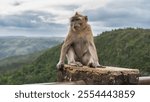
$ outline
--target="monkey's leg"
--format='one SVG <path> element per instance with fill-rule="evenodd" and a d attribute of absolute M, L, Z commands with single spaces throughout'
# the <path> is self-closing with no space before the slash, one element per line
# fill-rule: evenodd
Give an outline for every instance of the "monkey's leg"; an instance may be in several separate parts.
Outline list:
<path fill-rule="evenodd" d="M 88 65 L 90 58 L 91 57 L 89 52 L 86 52 L 82 58 L 82 63 L 87 66 L 88 66 Z"/>
<path fill-rule="evenodd" d="M 78 66 L 82 67 L 83 66 L 80 62 L 76 61 L 77 59 L 77 57 L 75 53 L 73 48 L 71 46 L 68 51 L 66 56 L 67 58 L 68 63 L 69 65 Z"/>
<path fill-rule="evenodd" d="M 82 63 L 87 66 L 94 68 L 98 68 L 96 67 L 101 68 L 106 68 L 98 63 L 100 62 L 94 60 L 94 59 L 88 51 L 87 54 L 86 52 L 82 58 Z"/>
<path fill-rule="evenodd" d="M 95 68 L 105 68 L 105 66 L 100 65 L 99 62 L 94 60 L 94 58 L 92 58 L 92 55 L 88 63 L 88 66 Z"/>

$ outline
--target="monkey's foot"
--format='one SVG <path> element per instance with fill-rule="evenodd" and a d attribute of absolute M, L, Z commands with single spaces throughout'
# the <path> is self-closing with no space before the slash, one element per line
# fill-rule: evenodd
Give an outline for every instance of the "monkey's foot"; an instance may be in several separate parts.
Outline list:
<path fill-rule="evenodd" d="M 88 66 L 92 68 L 96 68 L 97 67 L 96 64 L 92 63 L 89 63 Z"/>
<path fill-rule="evenodd" d="M 76 64 L 80 67 L 82 67 L 84 65 L 80 62 L 76 62 Z"/>
<path fill-rule="evenodd" d="M 92 68 L 106 68 L 106 67 L 99 64 L 93 63 L 89 63 L 88 66 Z"/>
<path fill-rule="evenodd" d="M 104 66 L 100 65 L 98 66 L 96 67 L 98 68 L 107 68 Z"/>
<path fill-rule="evenodd" d="M 73 62 L 75 63 L 72 62 L 68 64 L 72 66 L 82 67 L 83 65 L 79 62 Z"/>

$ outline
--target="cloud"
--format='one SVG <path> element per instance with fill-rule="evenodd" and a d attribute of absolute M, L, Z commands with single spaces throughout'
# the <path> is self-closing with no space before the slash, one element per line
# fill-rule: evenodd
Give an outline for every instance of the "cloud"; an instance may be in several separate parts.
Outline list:
<path fill-rule="evenodd" d="M 150 27 L 150 17 L 149 12 L 150 6 L 149 6 L 145 8 L 145 2 L 139 1 L 138 3 L 136 0 L 128 1 L 130 0 L 124 1 L 117 0 L 114 2 L 113 0 L 109 0 L 111 1 L 104 7 L 99 8 L 94 10 L 88 10 L 84 12 L 88 15 L 91 22 L 100 22 L 101 24 L 101 26 L 110 27 Z"/>
<path fill-rule="evenodd" d="M 82 10 L 87 9 L 91 9 L 100 7 L 105 5 L 106 3 L 106 1 L 104 0 L 95 0 L 94 2 L 90 0 L 85 0 L 87 1 L 83 0 L 52 0 L 54 1 L 46 0 L 31 0 L 33 1 L 29 0 L 23 0 L 19 1 L 13 0 L 9 1 L 11 0 L 7 0 L 3 1 L 0 1 L 0 11 L 3 11 L 1 12 L 0 13 L 2 14 L 6 14 L 8 15 L 21 12 L 24 11 L 31 11 L 33 10 L 49 12 L 57 14 L 64 14 L 59 11 L 63 11 L 67 12 L 68 10 L 68 12 L 73 10 L 77 10 L 77 9 L 81 11 Z M 67 8 L 65 7 L 69 8 L 65 10 L 61 8 Z M 20 5 L 15 7 L 14 6 L 14 5 Z"/>
<path fill-rule="evenodd" d="M 1 34 L 5 34 L 4 33 L 8 34 L 12 33 L 12 34 L 16 33 L 20 34 L 22 30 L 22 34 L 20 35 L 26 34 L 35 36 L 37 34 L 42 34 L 44 37 L 44 35 L 55 36 L 60 34 L 65 31 L 64 28 L 65 30 L 67 26 L 63 24 L 58 23 L 60 24 L 54 22 L 54 20 L 49 19 L 51 18 L 55 18 L 56 16 L 52 14 L 44 12 L 27 11 L 25 12 L 20 13 L 22 14 L 16 15 L 10 15 L 0 16 L 0 28 L 3 29 L 7 29 L 2 31 L 4 32 L 1 32 Z M 52 35 L 55 34 L 57 35 Z"/>
<path fill-rule="evenodd" d="M 23 3 L 22 2 L 16 1 L 11 4 L 14 6 L 19 6 Z"/>
<path fill-rule="evenodd" d="M 10 34 L 14 32 L 14 33 L 19 34 L 19 33 L 24 34 L 28 34 L 32 33 L 32 35 L 40 34 L 41 32 L 41 35 L 47 35 L 54 36 L 53 34 L 60 36 L 64 36 L 68 30 L 69 20 L 69 18 L 73 15 L 75 11 L 82 11 L 89 9 L 96 9 L 96 8 L 104 6 L 106 2 L 104 1 L 106 0 L 95 0 L 95 2 L 94 2 L 90 0 L 83 1 L 85 0 L 79 1 L 81 0 L 62 0 L 64 1 L 57 0 L 51 1 L 47 0 L 43 1 L 39 0 L 33 1 L 35 0 L 22 0 L 18 1 L 14 0 L 10 1 L 11 0 L 5 0 L 4 2 L 0 1 L 0 26 L 1 30 L 0 34 Z M 89 8 L 90 5 L 96 5 L 94 6 L 93 6 Z M 96 3 L 98 2 L 102 3 L 100 4 Z"/>
<path fill-rule="evenodd" d="M 89 23 L 92 25 L 93 31 L 95 35 L 100 33 L 103 31 L 119 28 L 126 27 L 134 27 L 149 28 L 150 26 L 150 17 L 149 13 L 150 5 L 149 7 L 150 1 L 148 0 L 114 0 L 101 0 L 52 0 L 54 1 L 46 0 L 2 0 L 4 1 L 0 1 L 0 35 L 8 34 L 12 34 L 35 35 L 40 35 L 45 36 L 43 35 L 54 36 L 66 36 L 66 34 L 68 30 L 69 22 L 69 18 L 76 12 L 74 11 L 78 11 L 88 16 L 89 20 Z"/>

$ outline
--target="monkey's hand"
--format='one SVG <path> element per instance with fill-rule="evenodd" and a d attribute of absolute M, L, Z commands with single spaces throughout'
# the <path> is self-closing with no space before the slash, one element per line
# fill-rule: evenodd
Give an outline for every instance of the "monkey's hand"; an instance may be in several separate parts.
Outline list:
<path fill-rule="evenodd" d="M 58 70 L 63 70 L 64 66 L 64 63 L 60 61 L 59 61 L 57 65 L 56 66 Z"/>

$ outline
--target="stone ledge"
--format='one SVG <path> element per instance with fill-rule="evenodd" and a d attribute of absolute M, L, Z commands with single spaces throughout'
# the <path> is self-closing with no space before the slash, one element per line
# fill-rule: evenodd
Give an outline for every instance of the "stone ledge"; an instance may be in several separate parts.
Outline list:
<path fill-rule="evenodd" d="M 90 68 L 86 66 L 80 67 L 73 66 L 67 65 L 65 65 L 63 69 L 63 70 L 58 72 L 58 76 L 57 77 L 59 82 L 69 82 L 81 80 L 85 81 L 86 84 L 91 85 L 125 85 L 134 84 L 138 84 L 139 78 L 139 71 L 138 69 L 134 69 L 122 68 L 116 67 L 104 66 L 107 68 Z"/>

